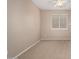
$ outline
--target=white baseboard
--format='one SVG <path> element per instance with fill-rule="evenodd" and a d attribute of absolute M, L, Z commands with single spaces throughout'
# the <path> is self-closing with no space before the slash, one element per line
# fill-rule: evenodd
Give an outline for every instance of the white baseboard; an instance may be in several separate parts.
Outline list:
<path fill-rule="evenodd" d="M 26 49 L 24 50 L 14 57 L 12 58 L 14 59 L 18 59 L 18 57 L 27 51 L 38 43 L 41 41 L 39 39 L 38 41 L 34 43 Z"/>

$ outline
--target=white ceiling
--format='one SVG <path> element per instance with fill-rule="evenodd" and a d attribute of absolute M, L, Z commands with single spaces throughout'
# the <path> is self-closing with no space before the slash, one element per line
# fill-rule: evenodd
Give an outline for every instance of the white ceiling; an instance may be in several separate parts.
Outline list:
<path fill-rule="evenodd" d="M 42 10 L 70 10 L 71 8 L 71 1 L 69 0 L 64 0 L 66 1 L 64 5 L 62 6 L 64 7 L 55 7 L 54 1 L 57 1 L 55 0 L 32 0 L 34 4 Z"/>

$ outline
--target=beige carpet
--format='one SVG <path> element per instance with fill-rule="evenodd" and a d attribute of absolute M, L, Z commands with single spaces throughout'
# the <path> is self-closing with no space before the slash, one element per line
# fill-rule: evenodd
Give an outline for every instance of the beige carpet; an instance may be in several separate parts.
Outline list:
<path fill-rule="evenodd" d="M 18 58 L 20 59 L 70 59 L 70 47 L 71 49 L 70 45 L 70 41 L 40 41 L 37 45 L 32 48 L 25 53 Z"/>

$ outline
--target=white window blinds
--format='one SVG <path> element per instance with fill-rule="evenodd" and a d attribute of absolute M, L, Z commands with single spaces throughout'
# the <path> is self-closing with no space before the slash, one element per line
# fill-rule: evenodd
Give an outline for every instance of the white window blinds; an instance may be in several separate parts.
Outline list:
<path fill-rule="evenodd" d="M 52 15 L 52 28 L 55 29 L 67 29 L 68 27 L 68 15 Z"/>

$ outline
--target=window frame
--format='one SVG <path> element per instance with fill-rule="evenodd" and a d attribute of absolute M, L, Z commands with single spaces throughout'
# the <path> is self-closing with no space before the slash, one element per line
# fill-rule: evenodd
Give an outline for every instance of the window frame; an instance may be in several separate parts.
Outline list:
<path fill-rule="evenodd" d="M 50 26 L 52 30 L 68 30 L 68 14 L 52 14 L 50 18 L 51 18 L 50 21 L 51 19 L 50 24 L 52 26 Z M 66 22 L 66 28 L 60 28 L 60 24 L 59 25 L 59 28 L 54 28 L 52 27 L 53 23 L 52 25 L 53 21 L 52 23 L 53 19 L 52 21 L 53 16 L 55 16 L 55 15 L 59 16 L 59 23 L 60 23 L 60 18 L 62 16 L 66 16 L 67 17 Z"/>

